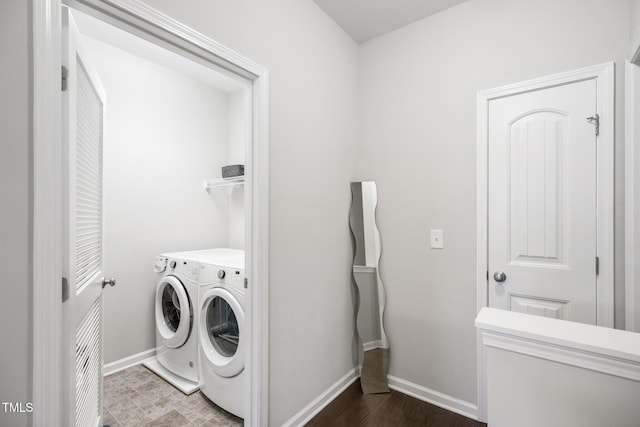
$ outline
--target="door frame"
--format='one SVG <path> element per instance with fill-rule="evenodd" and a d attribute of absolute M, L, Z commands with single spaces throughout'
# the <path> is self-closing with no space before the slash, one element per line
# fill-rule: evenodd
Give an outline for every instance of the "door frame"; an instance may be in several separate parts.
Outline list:
<path fill-rule="evenodd" d="M 33 425 L 62 426 L 62 376 L 59 369 L 62 361 L 62 300 L 61 296 L 62 264 L 62 157 L 60 71 L 61 67 L 61 8 L 64 3 L 180 54 L 193 56 L 233 76 L 241 78 L 248 82 L 252 121 L 246 124 L 252 150 L 247 153 L 245 191 L 248 196 L 245 221 L 250 248 L 244 255 L 249 286 L 246 293 L 247 339 L 249 350 L 245 359 L 249 386 L 246 393 L 249 403 L 246 420 L 247 425 L 266 425 L 268 421 L 268 333 L 269 329 L 268 302 L 269 287 L 268 228 L 268 176 L 268 70 L 243 56 L 146 5 L 132 0 L 31 0 L 32 12 L 33 150 L 33 180 L 32 339 L 32 381 Z"/>
<path fill-rule="evenodd" d="M 635 35 L 628 50 L 625 60 L 625 207 L 625 329 L 629 331 L 640 332 L 640 318 L 635 314 L 639 304 L 636 299 L 640 297 L 640 285 L 636 280 L 638 264 L 640 260 L 640 237 L 636 236 L 636 220 L 635 216 L 640 208 L 635 205 L 640 202 L 640 195 L 635 194 L 640 190 L 640 175 L 635 173 L 636 166 L 640 164 L 640 160 L 635 158 L 640 154 L 634 145 L 640 138 L 640 122 L 636 122 L 640 113 L 640 97 L 635 95 L 640 89 L 640 29 Z"/>
<path fill-rule="evenodd" d="M 600 116 L 600 129 L 597 144 L 597 255 L 600 260 L 600 272 L 596 277 L 597 299 L 597 326 L 614 327 L 614 151 L 615 119 L 614 115 L 615 85 L 615 63 L 606 63 L 482 91 L 477 93 L 476 204 L 476 313 L 488 305 L 488 116 L 490 101 L 501 98 L 566 84 L 595 79 L 597 90 L 597 110 Z M 478 418 L 482 421 L 486 421 L 486 376 L 480 340 L 478 337 L 477 357 L 478 387 Z"/>

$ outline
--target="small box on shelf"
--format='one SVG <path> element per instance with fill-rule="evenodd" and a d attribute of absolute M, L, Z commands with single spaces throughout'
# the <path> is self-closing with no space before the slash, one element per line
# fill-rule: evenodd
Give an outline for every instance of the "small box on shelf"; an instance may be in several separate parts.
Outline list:
<path fill-rule="evenodd" d="M 222 177 L 225 178 L 231 178 L 235 177 L 244 176 L 244 165 L 240 164 L 235 164 L 237 165 L 231 165 L 223 166 L 222 169 Z"/>

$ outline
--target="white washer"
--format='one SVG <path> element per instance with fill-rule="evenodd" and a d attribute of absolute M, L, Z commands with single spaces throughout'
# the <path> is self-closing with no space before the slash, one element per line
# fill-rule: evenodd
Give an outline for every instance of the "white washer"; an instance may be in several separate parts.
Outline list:
<path fill-rule="evenodd" d="M 230 250 L 235 257 L 236 251 L 228 249 L 210 249 L 196 251 L 165 253 L 156 258 L 155 271 L 162 274 L 156 287 L 155 306 L 156 332 L 156 356 L 144 362 L 145 365 L 186 394 L 190 394 L 200 389 L 198 341 L 199 295 L 201 287 L 210 287 L 218 282 L 216 275 L 219 268 L 212 263 L 229 256 Z"/>
<path fill-rule="evenodd" d="M 219 259 L 219 268 L 216 274 L 219 282 L 211 286 L 200 287 L 199 329 L 199 355 L 201 386 L 201 391 L 214 403 L 237 416 L 244 418 L 245 403 L 244 398 L 244 363 L 247 344 L 244 335 L 245 323 L 244 256 L 243 250 L 236 253 L 228 253 L 226 257 Z"/>
<path fill-rule="evenodd" d="M 157 284 L 154 303 L 155 308 L 156 338 L 156 357 L 142 363 L 186 394 L 192 393 L 199 389 L 197 341 L 197 317 L 199 284 L 201 267 L 200 263 L 191 259 L 188 253 L 165 253 L 156 258 L 155 271 L 162 274 Z"/>

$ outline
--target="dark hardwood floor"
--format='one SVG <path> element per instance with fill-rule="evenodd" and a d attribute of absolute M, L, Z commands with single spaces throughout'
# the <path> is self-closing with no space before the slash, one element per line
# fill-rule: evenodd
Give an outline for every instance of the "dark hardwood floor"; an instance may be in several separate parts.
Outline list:
<path fill-rule="evenodd" d="M 486 424 L 465 417 L 403 394 L 393 390 L 389 393 L 362 395 L 359 379 L 347 389 L 309 422 L 305 427 L 348 426 L 389 426 L 398 427 L 403 426 L 460 427 L 486 427 Z"/>

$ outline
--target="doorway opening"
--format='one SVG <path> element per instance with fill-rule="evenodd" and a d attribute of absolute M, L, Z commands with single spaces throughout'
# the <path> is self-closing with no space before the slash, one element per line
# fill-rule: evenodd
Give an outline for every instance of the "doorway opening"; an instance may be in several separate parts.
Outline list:
<path fill-rule="evenodd" d="M 115 6 L 109 2 L 75 1 L 69 2 L 80 19 L 92 51 L 101 51 L 103 69 L 111 68 L 112 92 L 107 98 L 120 105 L 111 116 L 108 100 L 105 143 L 106 189 L 105 198 L 106 238 L 106 270 L 120 261 L 124 269 L 138 269 L 126 253 L 135 253 L 133 242 L 160 243 L 163 238 L 175 239 L 172 248 L 152 251 L 157 255 L 163 252 L 214 247 L 245 249 L 245 292 L 246 334 L 244 405 L 248 424 L 267 420 L 267 293 L 268 289 L 267 216 L 267 70 L 141 3 L 125 0 Z M 63 306 L 59 296 L 60 287 L 52 288 L 52 283 L 60 283 L 63 257 L 62 236 L 61 184 L 51 177 L 64 175 L 59 155 L 62 149 L 60 134 L 60 20 L 62 3 L 58 1 L 41 1 L 34 5 L 34 163 L 34 267 L 34 388 L 34 424 L 65 425 L 62 401 L 64 381 L 56 366 L 62 366 L 67 353 L 61 349 Z M 244 182 L 217 190 L 220 167 L 231 164 L 244 164 Z M 141 86 L 131 85 L 135 73 L 141 71 L 143 62 L 147 62 L 146 94 L 139 96 L 147 104 L 123 101 L 133 91 L 145 92 Z M 132 335 L 114 346 L 105 327 L 105 345 L 113 354 L 106 354 L 105 362 L 122 361 L 124 341 L 137 341 Z M 152 296 L 138 307 L 137 314 L 155 327 Z M 137 291 L 155 289 L 155 283 L 133 279 L 123 292 L 130 296 Z M 107 319 L 114 327 L 136 321 L 121 310 Z M 119 35 L 111 45 L 103 42 L 107 32 L 117 29 Z M 183 79 L 180 89 L 165 83 Z M 47 74 L 42 70 L 56 70 L 55 75 Z M 183 197 L 188 193 L 193 194 L 189 202 Z M 117 122 L 123 125 L 119 128 L 108 126 Z M 169 219 L 172 213 L 187 213 Z M 179 172 L 175 166 L 188 164 Z M 107 369 L 118 369 L 121 365 L 115 364 Z M 106 298 L 119 298 L 106 292 Z M 110 237 L 115 247 L 108 248 Z"/>

